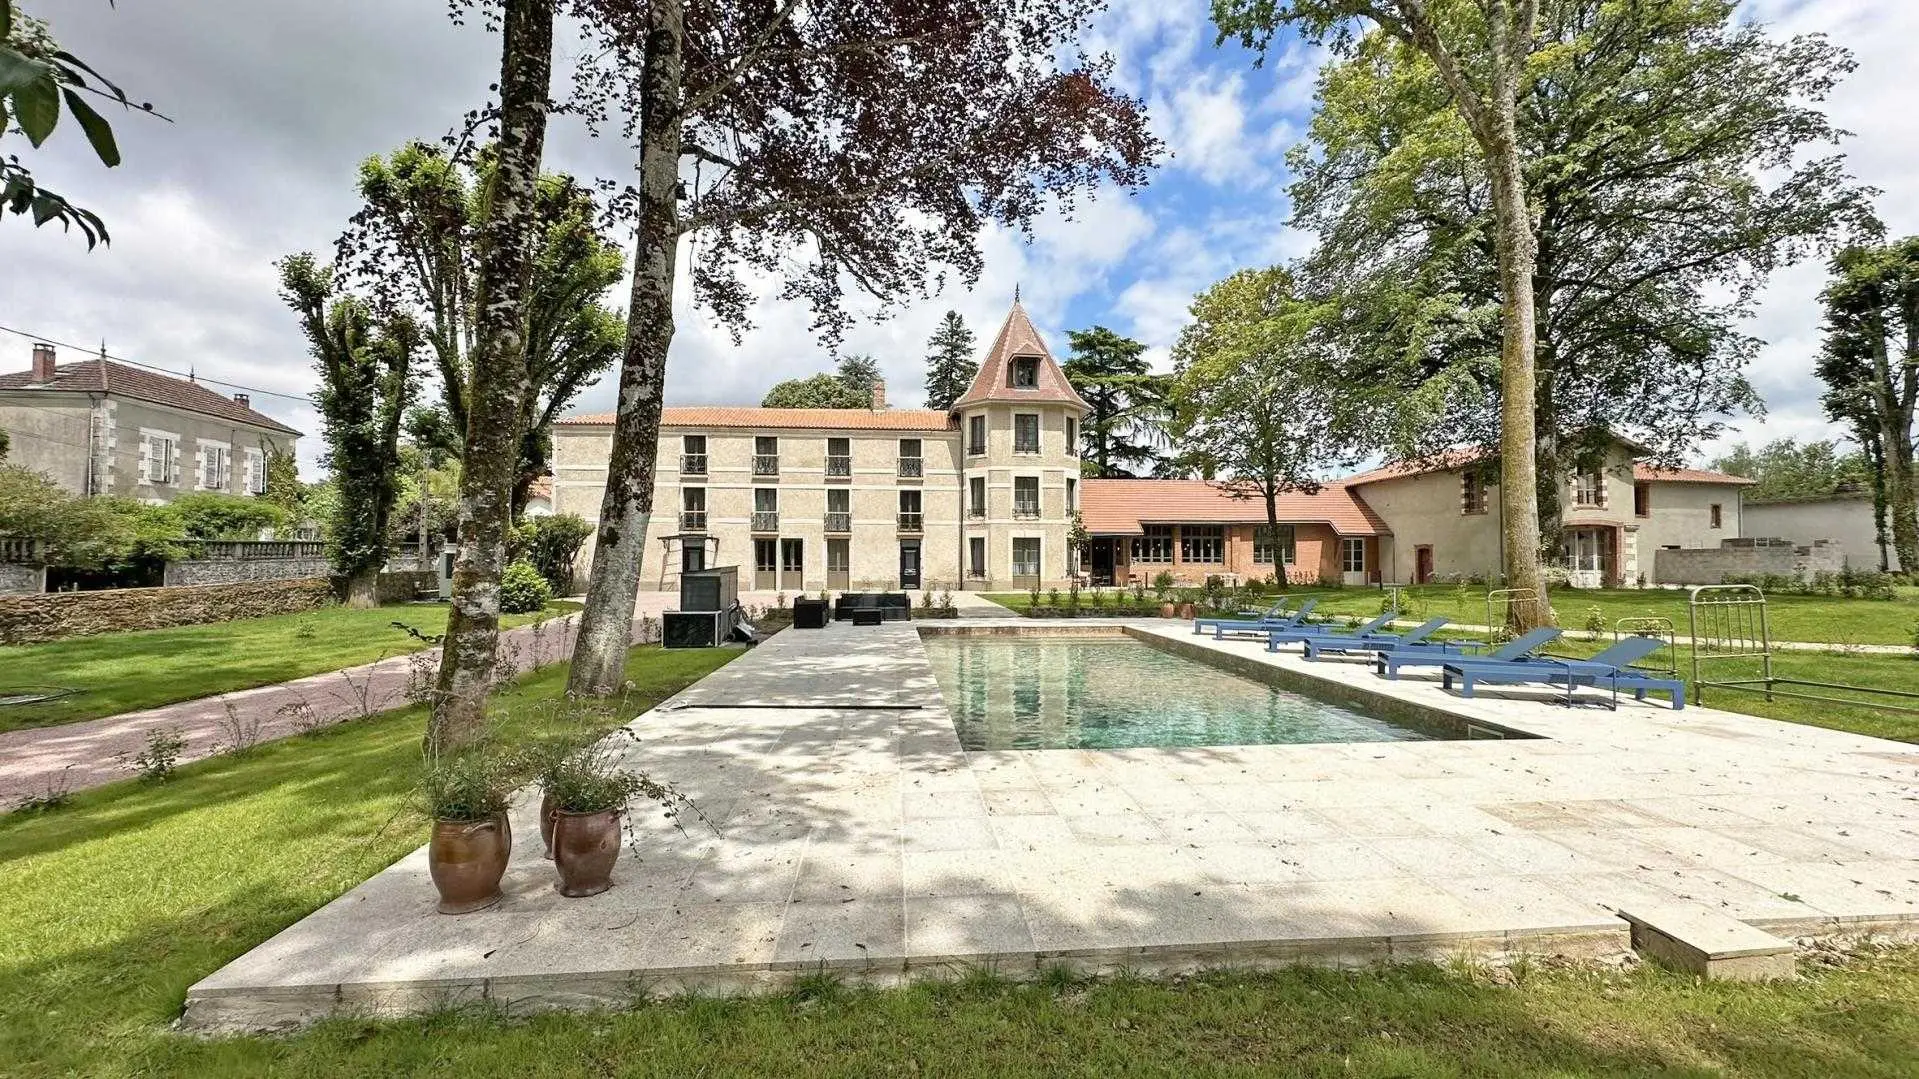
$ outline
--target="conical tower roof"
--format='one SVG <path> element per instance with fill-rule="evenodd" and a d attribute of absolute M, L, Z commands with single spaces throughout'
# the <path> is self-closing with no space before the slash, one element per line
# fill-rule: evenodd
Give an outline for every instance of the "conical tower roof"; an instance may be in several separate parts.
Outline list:
<path fill-rule="evenodd" d="M 1069 404 L 1084 410 L 1089 407 L 1072 387 L 1016 297 L 1007 317 L 968 389 L 954 404 L 955 409 L 988 402 Z M 1034 387 L 1014 387 L 1011 376 L 1013 359 L 1031 356 L 1039 361 L 1038 376 Z"/>

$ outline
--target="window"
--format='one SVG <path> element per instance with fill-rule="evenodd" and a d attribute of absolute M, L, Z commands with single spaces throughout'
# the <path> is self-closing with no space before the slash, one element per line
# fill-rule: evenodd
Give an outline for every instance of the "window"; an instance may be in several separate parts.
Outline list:
<path fill-rule="evenodd" d="M 698 572 L 705 569 L 706 553 L 704 544 L 700 543 L 682 546 L 682 572 Z"/>
<path fill-rule="evenodd" d="M 753 464 L 753 474 L 761 476 L 779 475 L 778 439 L 776 436 L 756 436 Z"/>
<path fill-rule="evenodd" d="M 826 545 L 827 568 L 829 573 L 844 574 L 850 572 L 850 541 L 843 539 L 829 539 Z"/>
<path fill-rule="evenodd" d="M 202 441 L 201 449 L 200 487 L 210 490 L 225 490 L 230 482 L 230 449 L 226 444 L 212 443 Z"/>
<path fill-rule="evenodd" d="M 1350 537 L 1341 539 L 1341 568 L 1344 573 L 1365 573 L 1366 543 L 1364 537 Z"/>
<path fill-rule="evenodd" d="M 1584 472 L 1574 475 L 1574 501 L 1576 506 L 1601 507 L 1605 506 L 1605 498 L 1603 478 L 1597 472 Z"/>
<path fill-rule="evenodd" d="M 700 532 L 706 530 L 706 490 L 702 487 L 682 488 L 682 508 L 680 526 L 682 531 Z"/>
<path fill-rule="evenodd" d="M 907 478 L 917 478 L 923 476 L 922 440 L 918 439 L 899 439 L 898 475 Z"/>
<path fill-rule="evenodd" d="M 1181 560 L 1185 562 L 1204 563 L 1217 563 L 1223 561 L 1224 531 L 1222 526 L 1212 525 L 1186 525 L 1180 531 Z"/>
<path fill-rule="evenodd" d="M 246 479 L 246 490 L 249 494 L 258 495 L 263 494 L 265 489 L 264 452 L 258 449 L 250 449 L 245 451 Z"/>
<path fill-rule="evenodd" d="M 706 435 L 687 435 L 682 437 L 682 449 L 680 471 L 688 475 L 706 475 L 708 467 Z"/>
<path fill-rule="evenodd" d="M 970 517 L 985 517 L 987 513 L 987 486 L 985 477 L 971 477 L 968 483 L 969 493 L 968 510 Z"/>
<path fill-rule="evenodd" d="M 1012 543 L 1012 573 L 1014 577 L 1038 577 L 1040 572 L 1041 540 L 1036 538 L 1013 538 Z"/>
<path fill-rule="evenodd" d="M 921 531 L 923 527 L 922 494 L 919 490 L 903 490 L 898 493 L 899 527 L 901 531 Z"/>
<path fill-rule="evenodd" d="M 1142 525 L 1143 536 L 1132 540 L 1131 560 L 1135 562 L 1154 563 L 1169 563 L 1173 561 L 1173 528 L 1169 525 Z"/>
<path fill-rule="evenodd" d="M 767 539 L 754 540 L 755 571 L 771 574 L 776 568 L 776 555 L 777 545 L 775 540 Z"/>
<path fill-rule="evenodd" d="M 827 501 L 827 513 L 850 513 L 850 491 L 844 488 L 837 488 L 826 491 Z"/>
<path fill-rule="evenodd" d="M 778 490 L 773 488 L 754 488 L 754 508 L 751 524 L 753 530 L 762 532 L 778 530 Z"/>
<path fill-rule="evenodd" d="M 1014 414 L 1014 453 L 1040 453 L 1040 417 L 1036 414 Z"/>
<path fill-rule="evenodd" d="M 987 423 L 985 415 L 974 415 L 968 419 L 968 454 L 973 456 L 984 455 L 987 451 Z"/>
<path fill-rule="evenodd" d="M 1065 479 L 1066 511 L 1069 516 L 1077 511 L 1077 483 L 1076 479 L 1069 477 Z"/>
<path fill-rule="evenodd" d="M 782 572 L 790 574 L 802 574 L 804 569 L 804 541 L 799 539 L 783 539 L 779 541 L 780 557 Z"/>
<path fill-rule="evenodd" d="M 1255 529 L 1253 544 L 1253 561 L 1257 564 L 1274 564 L 1276 552 L 1282 565 L 1296 564 L 1296 534 L 1294 525 L 1279 525 L 1276 534 L 1263 525 Z"/>
<path fill-rule="evenodd" d="M 1638 517 L 1649 517 L 1651 508 L 1650 504 L 1651 484 L 1646 482 L 1636 482 L 1634 486 L 1634 514 Z"/>
<path fill-rule="evenodd" d="M 175 482 L 178 469 L 176 436 L 154 432 L 143 432 L 145 461 L 144 472 L 147 482 L 153 484 L 171 484 Z"/>
<path fill-rule="evenodd" d="M 1591 572 L 1604 572 L 1607 567 L 1608 533 L 1599 529 L 1584 528 L 1567 530 L 1562 541 L 1562 550 L 1568 570 Z"/>
<path fill-rule="evenodd" d="M 1010 385 L 1014 388 L 1030 389 L 1037 388 L 1040 363 L 1038 357 L 1016 357 L 1012 362 L 1009 372 Z"/>
<path fill-rule="evenodd" d="M 1078 421 L 1070 416 L 1065 419 L 1066 450 L 1067 456 L 1078 456 Z"/>
<path fill-rule="evenodd" d="M 976 578 L 983 578 L 987 576 L 986 556 L 987 549 L 985 537 L 974 537 L 969 540 L 969 576 Z"/>
<path fill-rule="evenodd" d="M 1032 476 L 1016 476 L 1013 481 L 1014 499 L 1014 516 L 1030 518 L 1040 516 L 1039 478 Z"/>
<path fill-rule="evenodd" d="M 851 471 L 850 438 L 827 438 L 826 448 L 825 474 L 829 477 L 850 477 Z"/>
<path fill-rule="evenodd" d="M 1709 505 L 1709 526 L 1713 529 L 1719 529 L 1723 527 L 1723 521 L 1722 508 L 1721 504 L 1714 503 Z"/>
<path fill-rule="evenodd" d="M 1462 473 L 1461 502 L 1461 512 L 1466 515 L 1483 514 L 1487 511 L 1487 495 L 1484 475 L 1477 471 L 1470 470 Z"/>

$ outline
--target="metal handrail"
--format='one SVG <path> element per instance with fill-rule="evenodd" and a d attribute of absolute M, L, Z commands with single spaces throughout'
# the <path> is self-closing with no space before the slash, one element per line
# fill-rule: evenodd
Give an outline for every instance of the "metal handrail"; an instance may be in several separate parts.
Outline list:
<path fill-rule="evenodd" d="M 851 529 L 851 512 L 830 512 L 825 513 L 824 528 L 827 533 L 848 533 Z"/>
<path fill-rule="evenodd" d="M 754 454 L 752 465 L 753 474 L 757 476 L 777 476 L 780 471 L 778 454 Z"/>
<path fill-rule="evenodd" d="M 680 472 L 685 475 L 706 475 L 708 471 L 708 456 L 704 454 L 681 454 L 680 459 Z"/>
<path fill-rule="evenodd" d="M 923 531 L 923 512 L 900 512 L 898 516 L 898 526 L 900 532 L 918 532 Z"/>
<path fill-rule="evenodd" d="M 682 511 L 680 515 L 680 527 L 682 532 L 702 532 L 706 530 L 707 524 L 707 511 Z"/>
<path fill-rule="evenodd" d="M 907 457 L 903 456 L 898 459 L 898 476 L 906 478 L 923 478 L 923 457 Z"/>
<path fill-rule="evenodd" d="M 778 532 L 779 515 L 777 511 L 754 511 L 751 516 L 751 530 L 757 532 Z"/>
<path fill-rule="evenodd" d="M 851 477 L 851 455 L 830 455 L 825 458 L 825 475 L 829 477 Z"/>

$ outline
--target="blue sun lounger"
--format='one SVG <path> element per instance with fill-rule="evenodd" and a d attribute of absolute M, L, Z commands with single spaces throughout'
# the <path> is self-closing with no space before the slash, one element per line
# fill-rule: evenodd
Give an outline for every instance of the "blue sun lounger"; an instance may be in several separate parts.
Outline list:
<path fill-rule="evenodd" d="M 1456 649 L 1440 643 L 1429 642 L 1377 654 L 1375 672 L 1388 678 L 1395 678 L 1400 667 L 1436 667 L 1459 661 L 1462 657 Z M 1532 654 L 1561 635 L 1562 631 L 1555 627 L 1543 627 L 1528 632 L 1478 658 L 1502 661 L 1513 661 Z"/>
<path fill-rule="evenodd" d="M 1193 633 L 1200 634 L 1220 623 L 1230 623 L 1235 624 L 1248 621 L 1267 624 L 1284 624 L 1292 617 L 1286 613 L 1286 608 L 1290 600 L 1282 598 L 1263 612 L 1251 611 L 1241 611 L 1232 617 L 1215 617 L 1195 618 Z"/>
<path fill-rule="evenodd" d="M 1436 617 L 1402 634 L 1372 633 L 1362 638 L 1330 635 L 1303 639 L 1304 658 L 1315 661 L 1325 655 L 1391 652 L 1406 648 L 1424 647 L 1450 649 L 1461 655 L 1466 652 L 1468 645 L 1463 642 L 1428 641 L 1433 634 L 1450 621 L 1444 617 Z"/>
<path fill-rule="evenodd" d="M 1349 631 L 1337 629 L 1329 625 L 1299 625 L 1269 630 L 1266 651 L 1277 652 L 1281 644 L 1296 643 L 1311 639 L 1363 639 L 1374 635 L 1396 616 L 1396 612 L 1384 612 L 1368 622 Z"/>
<path fill-rule="evenodd" d="M 1317 599 L 1306 599 L 1298 610 L 1281 618 L 1270 620 L 1264 619 L 1249 621 L 1211 620 L 1215 639 L 1222 639 L 1228 633 L 1245 633 L 1260 634 L 1302 626 L 1306 619 L 1317 606 Z"/>
<path fill-rule="evenodd" d="M 1568 702 L 1574 689 L 1583 686 L 1610 690 L 1632 689 L 1637 700 L 1644 700 L 1648 692 L 1668 693 L 1674 710 L 1684 709 L 1684 681 L 1634 669 L 1630 666 L 1665 644 L 1657 638 L 1635 636 L 1622 639 L 1586 660 L 1535 656 L 1500 662 L 1488 657 L 1461 657 L 1442 666 L 1442 686 L 1449 689 L 1457 682 L 1462 696 L 1472 698 L 1475 684 L 1537 684 L 1564 688 Z"/>

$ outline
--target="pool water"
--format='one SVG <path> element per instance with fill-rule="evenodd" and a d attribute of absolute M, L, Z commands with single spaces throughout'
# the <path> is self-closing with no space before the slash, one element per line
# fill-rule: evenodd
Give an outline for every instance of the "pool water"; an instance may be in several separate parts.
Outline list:
<path fill-rule="evenodd" d="M 1409 728 L 1318 701 L 1127 639 L 930 636 L 922 641 L 964 747 L 969 750 L 1070 748 L 1103 749 L 1158 747 L 1430 740 L 1448 736 Z"/>

